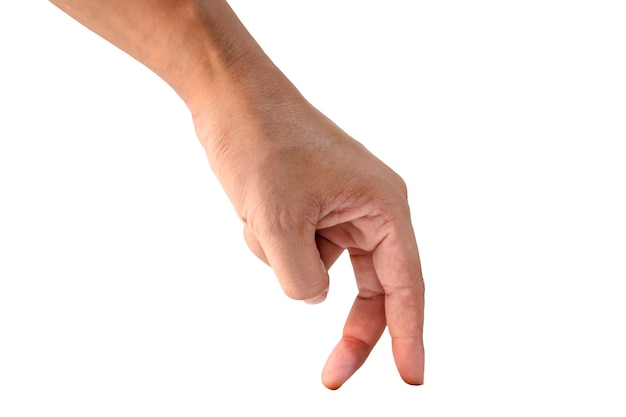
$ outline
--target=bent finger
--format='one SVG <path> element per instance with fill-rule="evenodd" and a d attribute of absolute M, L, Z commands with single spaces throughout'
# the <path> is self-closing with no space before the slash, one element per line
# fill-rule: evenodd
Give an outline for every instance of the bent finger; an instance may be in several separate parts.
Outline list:
<path fill-rule="evenodd" d="M 250 230 L 247 226 L 244 226 L 244 239 L 248 247 L 255 256 L 265 263 L 269 265 L 267 257 L 260 243 L 254 234 Z"/>
<path fill-rule="evenodd" d="M 329 270 L 343 252 L 345 248 L 339 246 L 322 236 L 316 233 L 316 244 L 321 258 L 327 271 Z"/>
<path fill-rule="evenodd" d="M 283 290 L 288 297 L 298 300 L 315 300 L 327 293 L 329 281 L 326 267 L 320 256 L 317 246 L 315 228 L 311 225 L 303 225 L 301 230 L 287 230 L 283 229 L 266 231 L 259 240 L 269 263 L 277 277 Z"/>

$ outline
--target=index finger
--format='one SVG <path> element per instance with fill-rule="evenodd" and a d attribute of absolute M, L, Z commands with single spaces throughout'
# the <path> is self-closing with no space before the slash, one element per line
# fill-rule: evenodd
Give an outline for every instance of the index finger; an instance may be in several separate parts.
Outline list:
<path fill-rule="evenodd" d="M 377 246 L 373 254 L 374 267 L 385 293 L 385 313 L 388 327 L 392 340 L 392 349 L 396 366 L 403 380 L 408 384 L 417 385 L 423 384 L 424 374 L 424 354 L 423 335 L 424 313 L 424 286 L 418 249 L 412 226 L 409 220 L 401 222 L 397 222 L 391 229 L 389 233 Z"/>

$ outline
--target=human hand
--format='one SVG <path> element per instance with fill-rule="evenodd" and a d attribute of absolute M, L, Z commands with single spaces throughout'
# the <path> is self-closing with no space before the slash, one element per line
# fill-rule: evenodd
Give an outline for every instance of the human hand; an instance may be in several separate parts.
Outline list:
<path fill-rule="evenodd" d="M 324 301 L 329 286 L 328 269 L 345 249 L 349 252 L 358 287 L 358 293 L 345 324 L 342 338 L 330 355 L 322 373 L 322 381 L 329 389 L 337 389 L 362 365 L 387 325 L 392 339 L 393 354 L 399 374 L 408 384 L 422 384 L 424 368 L 423 327 L 424 288 L 418 251 L 411 222 L 405 184 L 399 176 L 302 98 L 288 85 L 271 89 L 259 89 L 243 84 L 230 86 L 208 118 L 196 113 L 195 125 L 212 167 L 244 224 L 244 236 L 249 247 L 256 256 L 272 267 L 284 291 L 289 297 L 314 303 Z M 266 94 L 282 90 L 284 94 Z"/>
<path fill-rule="evenodd" d="M 124 0 L 52 0 L 61 9 L 147 66 L 172 86 L 191 111 L 197 133 L 213 169 L 243 222 L 246 242 L 253 252 L 272 267 L 287 296 L 316 303 L 322 301 L 328 289 L 328 269 L 345 249 L 350 253 L 359 292 L 346 322 L 342 338 L 329 357 L 322 374 L 323 384 L 332 389 L 339 388 L 363 363 L 387 325 L 391 334 L 394 358 L 401 376 L 409 384 L 423 383 L 424 353 L 422 340 L 424 293 L 418 250 L 411 223 L 405 184 L 399 176 L 307 102 L 269 59 L 239 20 L 225 0 L 133 1 L 131 6 Z"/>

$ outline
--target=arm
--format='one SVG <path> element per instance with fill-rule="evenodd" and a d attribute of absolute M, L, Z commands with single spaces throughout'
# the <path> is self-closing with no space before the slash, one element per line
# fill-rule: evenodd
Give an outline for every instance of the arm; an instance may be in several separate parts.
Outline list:
<path fill-rule="evenodd" d="M 173 88 L 190 109 L 198 137 L 205 149 L 211 166 L 243 223 L 246 242 L 255 255 L 272 267 L 285 293 L 293 299 L 322 302 L 328 290 L 328 269 L 344 250 L 349 251 L 359 291 L 345 325 L 342 338 L 329 357 L 322 374 L 323 383 L 332 390 L 340 387 L 363 363 L 387 325 L 392 338 L 393 353 L 399 373 L 408 384 L 423 383 L 424 350 L 422 341 L 424 290 L 418 251 L 411 222 L 405 184 L 400 177 L 308 103 L 264 53 L 224 0 L 51 0 L 59 8 L 151 69 Z"/>

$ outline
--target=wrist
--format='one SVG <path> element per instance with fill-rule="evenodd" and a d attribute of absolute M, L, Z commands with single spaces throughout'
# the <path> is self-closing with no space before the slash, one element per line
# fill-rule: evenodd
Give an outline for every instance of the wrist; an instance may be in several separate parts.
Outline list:
<path fill-rule="evenodd" d="M 162 78 L 171 85 L 187 106 L 192 114 L 198 137 L 207 151 L 214 145 L 221 133 L 231 128 L 231 124 L 251 123 L 253 119 L 267 119 L 268 115 L 276 116 L 282 110 L 307 103 L 297 89 L 274 64 L 248 32 L 225 1 L 200 0 L 183 9 L 186 31 L 179 43 L 184 51 L 178 53 L 178 57 L 167 59 Z"/>
<path fill-rule="evenodd" d="M 219 141 L 230 140 L 235 137 L 252 139 L 248 135 L 240 134 L 243 129 L 256 127 L 255 137 L 260 135 L 271 125 L 291 123 L 287 120 L 299 112 L 295 110 L 310 107 L 300 93 L 278 69 L 268 62 L 254 62 L 247 60 L 231 67 L 223 73 L 217 72 L 195 81 L 192 94 L 188 96 L 185 102 L 192 115 L 198 138 L 207 151 L 216 146 L 220 146 Z"/>

